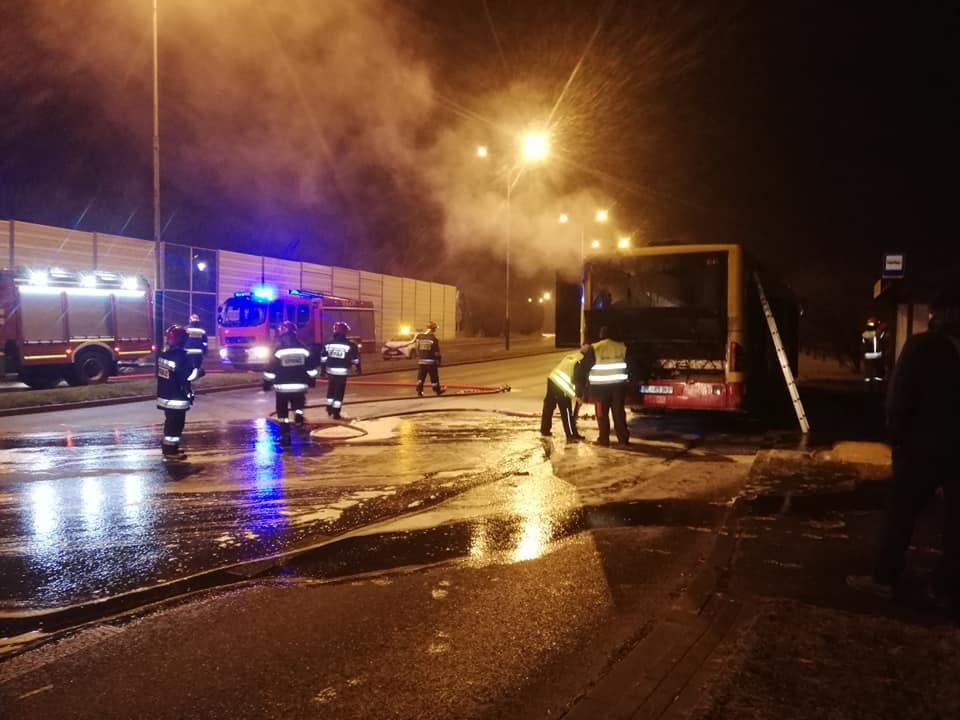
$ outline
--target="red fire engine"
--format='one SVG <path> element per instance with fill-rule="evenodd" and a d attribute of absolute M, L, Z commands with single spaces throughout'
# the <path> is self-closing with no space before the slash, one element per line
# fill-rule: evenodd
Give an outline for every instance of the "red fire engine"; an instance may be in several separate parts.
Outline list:
<path fill-rule="evenodd" d="M 39 270 L 19 267 L 11 270 L 0 270 L 0 336 L 3 342 L 0 372 L 17 374 L 18 379 L 32 388 L 49 388 L 65 380 L 71 385 L 101 383 L 117 373 L 120 362 L 130 362 L 154 352 L 152 299 L 148 284 L 142 277 L 106 271 L 78 271 L 55 268 Z"/>
<path fill-rule="evenodd" d="M 299 339 L 318 354 L 325 334 L 329 334 L 334 321 L 345 321 L 351 328 L 350 339 L 354 340 L 362 350 L 365 343 L 371 349 L 375 344 L 374 306 L 372 302 L 355 300 L 299 289 L 290 289 L 286 296 L 279 296 L 273 287 L 260 286 L 249 292 L 237 292 L 218 308 L 217 331 L 220 362 L 241 369 L 262 369 L 269 360 L 280 323 L 288 320 L 296 323 Z"/>

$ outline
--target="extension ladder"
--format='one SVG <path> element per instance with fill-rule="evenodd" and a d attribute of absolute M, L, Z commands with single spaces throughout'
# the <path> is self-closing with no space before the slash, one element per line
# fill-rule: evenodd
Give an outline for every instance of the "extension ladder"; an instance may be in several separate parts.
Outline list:
<path fill-rule="evenodd" d="M 782 371 L 801 430 L 803 434 L 809 433 L 809 423 L 805 414 L 793 373 L 788 361 L 781 337 L 777 327 L 776 321 L 766 296 L 758 273 L 754 272 L 754 277 L 762 307 Z"/>

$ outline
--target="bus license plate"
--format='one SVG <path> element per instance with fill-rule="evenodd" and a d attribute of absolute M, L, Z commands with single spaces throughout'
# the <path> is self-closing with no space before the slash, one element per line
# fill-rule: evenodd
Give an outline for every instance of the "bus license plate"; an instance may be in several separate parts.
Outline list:
<path fill-rule="evenodd" d="M 673 394 L 673 386 L 653 385 L 640 385 L 640 392 L 643 394 L 658 394 L 662 395 L 667 394 Z"/>

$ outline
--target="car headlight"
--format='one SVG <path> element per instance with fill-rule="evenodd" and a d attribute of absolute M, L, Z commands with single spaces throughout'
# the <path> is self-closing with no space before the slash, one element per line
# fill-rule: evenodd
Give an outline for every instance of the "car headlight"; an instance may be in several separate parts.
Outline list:
<path fill-rule="evenodd" d="M 250 350 L 250 354 L 253 359 L 258 360 L 265 360 L 269 357 L 270 351 L 268 347 L 264 346 L 255 346 Z"/>

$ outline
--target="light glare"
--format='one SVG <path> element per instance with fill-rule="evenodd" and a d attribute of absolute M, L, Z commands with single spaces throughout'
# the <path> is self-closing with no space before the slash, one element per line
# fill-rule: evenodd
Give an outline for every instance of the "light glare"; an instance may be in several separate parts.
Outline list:
<path fill-rule="evenodd" d="M 545 160 L 549 151 L 549 139 L 547 134 L 543 132 L 532 132 L 524 134 L 522 142 L 523 158 L 529 162 L 535 162 Z"/>

